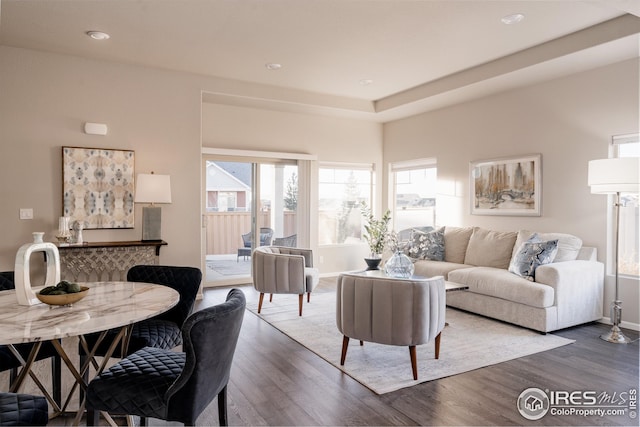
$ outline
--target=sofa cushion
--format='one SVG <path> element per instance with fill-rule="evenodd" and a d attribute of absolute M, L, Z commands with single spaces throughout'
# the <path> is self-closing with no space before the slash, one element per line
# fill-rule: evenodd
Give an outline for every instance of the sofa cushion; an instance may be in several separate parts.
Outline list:
<path fill-rule="evenodd" d="M 449 272 L 459 269 L 472 267 L 473 266 L 442 261 L 423 261 L 418 260 L 414 264 L 415 269 L 413 274 L 417 276 L 429 277 L 440 276 L 438 275 L 444 276 L 445 280 L 448 280 L 448 276 Z"/>
<path fill-rule="evenodd" d="M 459 269 L 449 272 L 447 280 L 469 286 L 468 292 L 476 293 L 498 298 L 539 308 L 544 308 L 553 306 L 555 297 L 553 287 L 543 284 L 526 280 L 511 273 L 505 269 L 500 269 L 485 267 L 474 267 L 472 268 Z"/>
<path fill-rule="evenodd" d="M 405 248 L 405 254 L 414 259 L 442 261 L 444 260 L 445 245 L 444 236 L 444 227 L 439 229 L 430 231 L 426 233 L 415 229 L 412 232 L 409 243 Z"/>
<path fill-rule="evenodd" d="M 537 234 L 541 241 L 558 240 L 558 251 L 553 262 L 571 261 L 576 260 L 582 246 L 582 240 L 574 235 L 561 233 L 537 233 L 527 230 L 519 230 L 517 238 L 514 247 L 513 256 L 521 244 L 528 240 L 533 234 Z"/>
<path fill-rule="evenodd" d="M 528 280 L 535 281 L 535 271 L 538 266 L 551 263 L 554 259 L 558 251 L 558 240 L 541 241 L 537 234 L 535 234 L 520 246 L 513 257 L 509 266 L 509 271 Z"/>
<path fill-rule="evenodd" d="M 517 236 L 517 232 L 508 232 L 492 231 L 477 227 L 473 231 L 469 240 L 464 260 L 464 264 L 479 266 L 500 268 L 506 270 L 509 266 L 512 257 L 513 247 Z"/>
<path fill-rule="evenodd" d="M 472 227 L 454 227 L 446 226 L 444 231 L 445 249 L 445 261 L 460 264 L 464 264 L 467 247 L 474 228 Z"/>

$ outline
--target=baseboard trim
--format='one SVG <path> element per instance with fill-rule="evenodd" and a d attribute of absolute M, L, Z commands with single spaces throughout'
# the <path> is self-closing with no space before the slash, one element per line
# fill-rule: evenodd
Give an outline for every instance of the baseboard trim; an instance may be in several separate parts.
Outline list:
<path fill-rule="evenodd" d="M 622 321 L 619 326 L 622 328 L 628 329 L 636 331 L 640 331 L 640 324 L 624 321 Z M 611 319 L 607 317 L 604 317 L 597 322 L 607 324 L 612 325 Z"/>

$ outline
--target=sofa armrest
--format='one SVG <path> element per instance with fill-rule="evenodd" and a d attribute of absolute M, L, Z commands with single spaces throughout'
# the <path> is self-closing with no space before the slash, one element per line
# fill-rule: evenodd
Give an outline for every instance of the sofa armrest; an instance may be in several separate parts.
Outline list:
<path fill-rule="evenodd" d="M 604 280 L 604 264 L 600 262 L 579 260 L 542 265 L 536 269 L 535 276 L 536 282 L 548 285 L 554 288 L 555 298 L 554 304 L 557 308 L 558 318 L 558 328 L 595 320 L 602 319 Z"/>

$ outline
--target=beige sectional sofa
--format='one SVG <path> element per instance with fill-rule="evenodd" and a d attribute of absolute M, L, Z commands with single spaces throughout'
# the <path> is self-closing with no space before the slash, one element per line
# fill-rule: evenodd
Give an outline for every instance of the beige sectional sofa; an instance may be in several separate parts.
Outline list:
<path fill-rule="evenodd" d="M 558 250 L 553 262 L 537 267 L 533 282 L 509 271 L 510 262 L 522 244 L 534 234 L 530 231 L 508 232 L 492 231 L 477 227 L 444 227 L 444 261 L 415 260 L 415 275 L 431 277 L 441 275 L 449 281 L 466 285 L 470 288 L 465 291 L 454 291 L 447 294 L 447 305 L 543 332 L 548 332 L 596 320 L 602 318 L 604 267 L 596 258 L 596 248 L 582 246 L 582 240 L 572 235 L 557 233 L 536 233 L 542 241 L 558 239 Z"/>

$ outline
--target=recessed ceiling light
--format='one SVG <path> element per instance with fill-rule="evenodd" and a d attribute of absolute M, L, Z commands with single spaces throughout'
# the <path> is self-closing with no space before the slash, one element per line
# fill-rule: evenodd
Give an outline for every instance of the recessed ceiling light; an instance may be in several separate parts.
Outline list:
<path fill-rule="evenodd" d="M 282 65 L 278 63 L 268 63 L 264 66 L 269 70 L 278 70 L 282 68 Z"/>
<path fill-rule="evenodd" d="M 520 13 L 519 13 L 508 15 L 501 18 L 501 22 L 507 25 L 509 25 L 516 24 L 520 22 L 524 19 L 524 15 Z"/>
<path fill-rule="evenodd" d="M 360 85 L 365 86 L 371 85 L 373 82 L 373 80 L 371 79 L 361 79 L 359 82 Z"/>
<path fill-rule="evenodd" d="M 95 40 L 106 40 L 110 38 L 110 35 L 106 33 L 99 31 L 88 31 L 86 34 Z"/>

